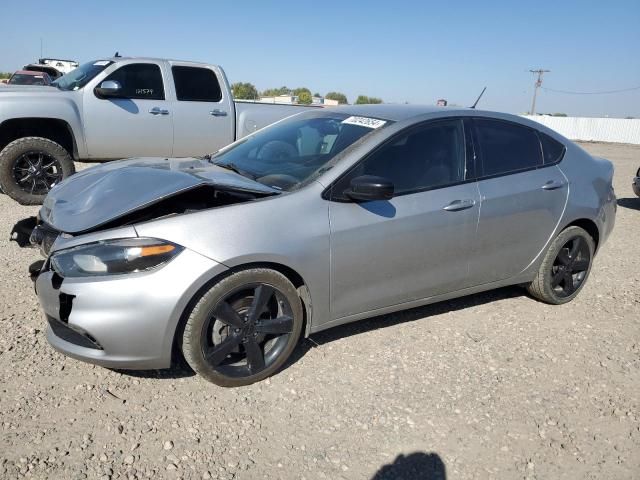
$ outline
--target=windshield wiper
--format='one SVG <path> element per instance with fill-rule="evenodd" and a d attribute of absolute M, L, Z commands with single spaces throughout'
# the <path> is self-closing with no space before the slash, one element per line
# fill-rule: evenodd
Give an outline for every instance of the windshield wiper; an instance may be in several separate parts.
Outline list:
<path fill-rule="evenodd" d="M 233 162 L 229 163 L 219 163 L 211 162 L 215 165 L 232 171 L 242 176 L 247 177 L 255 181 L 256 177 L 256 176 L 251 173 L 236 166 Z"/>

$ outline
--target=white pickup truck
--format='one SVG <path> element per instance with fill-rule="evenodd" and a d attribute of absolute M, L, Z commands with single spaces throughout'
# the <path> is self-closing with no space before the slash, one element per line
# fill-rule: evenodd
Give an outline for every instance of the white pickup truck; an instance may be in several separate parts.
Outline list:
<path fill-rule="evenodd" d="M 192 157 L 212 153 L 262 127 L 311 107 L 266 104 L 234 101 L 223 69 L 219 66 L 177 60 L 114 57 L 86 63 L 58 79 L 49 87 L 7 87 L 0 89 L 0 189 L 21 204 L 40 204 L 50 189 L 64 178 L 75 172 L 73 159 L 99 161 L 132 157 Z"/>

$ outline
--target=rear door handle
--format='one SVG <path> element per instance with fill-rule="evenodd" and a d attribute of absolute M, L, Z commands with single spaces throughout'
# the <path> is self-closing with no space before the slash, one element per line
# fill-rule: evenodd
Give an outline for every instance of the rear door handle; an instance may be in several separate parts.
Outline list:
<path fill-rule="evenodd" d="M 209 111 L 210 115 L 218 117 L 227 116 L 227 112 L 222 110 L 217 109 L 213 109 L 215 110 Z"/>
<path fill-rule="evenodd" d="M 170 112 L 166 109 L 162 109 L 158 107 L 153 107 L 153 108 L 149 110 L 149 113 L 153 115 L 168 115 L 169 113 Z"/>
<path fill-rule="evenodd" d="M 541 188 L 544 190 L 555 190 L 564 187 L 565 183 L 566 182 L 555 180 L 548 180 Z"/>
<path fill-rule="evenodd" d="M 462 200 L 455 200 L 443 207 L 443 210 L 450 211 L 459 211 L 471 208 L 476 204 L 475 200 L 471 199 L 466 199 Z"/>

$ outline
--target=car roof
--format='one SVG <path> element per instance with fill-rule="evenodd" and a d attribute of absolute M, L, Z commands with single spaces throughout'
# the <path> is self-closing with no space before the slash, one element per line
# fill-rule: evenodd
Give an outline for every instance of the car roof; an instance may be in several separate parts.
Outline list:
<path fill-rule="evenodd" d="M 96 61 L 100 61 L 102 60 L 115 62 L 128 61 L 134 60 L 135 61 L 163 62 L 167 62 L 186 63 L 207 66 L 214 65 L 209 63 L 187 60 L 173 59 L 167 58 L 145 57 L 131 57 L 120 56 L 116 57 L 112 57 L 94 60 Z"/>
<path fill-rule="evenodd" d="M 522 124 L 539 130 L 544 129 L 539 123 L 511 114 L 486 110 L 473 109 L 469 107 L 455 107 L 451 106 L 445 107 L 430 105 L 386 104 L 371 104 L 366 105 L 351 105 L 331 106 L 326 108 L 327 110 L 336 111 L 349 115 L 369 117 L 398 122 L 418 117 L 422 117 L 429 114 L 435 114 L 439 117 L 460 116 L 460 117 L 469 116 L 475 117 L 509 121 Z"/>

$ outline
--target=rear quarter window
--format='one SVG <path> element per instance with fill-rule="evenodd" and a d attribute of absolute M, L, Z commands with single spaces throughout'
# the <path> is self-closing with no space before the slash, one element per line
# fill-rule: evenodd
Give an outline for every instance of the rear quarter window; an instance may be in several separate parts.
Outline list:
<path fill-rule="evenodd" d="M 566 149 L 563 144 L 555 140 L 549 136 L 541 132 L 538 132 L 543 151 L 544 165 L 556 163 L 560 161 L 564 155 Z"/>
<path fill-rule="evenodd" d="M 172 70 L 176 91 L 177 100 L 182 101 L 215 102 L 219 102 L 222 98 L 222 94 L 219 82 L 215 73 L 211 70 L 207 68 L 203 68 L 186 66 L 173 66 Z"/>

